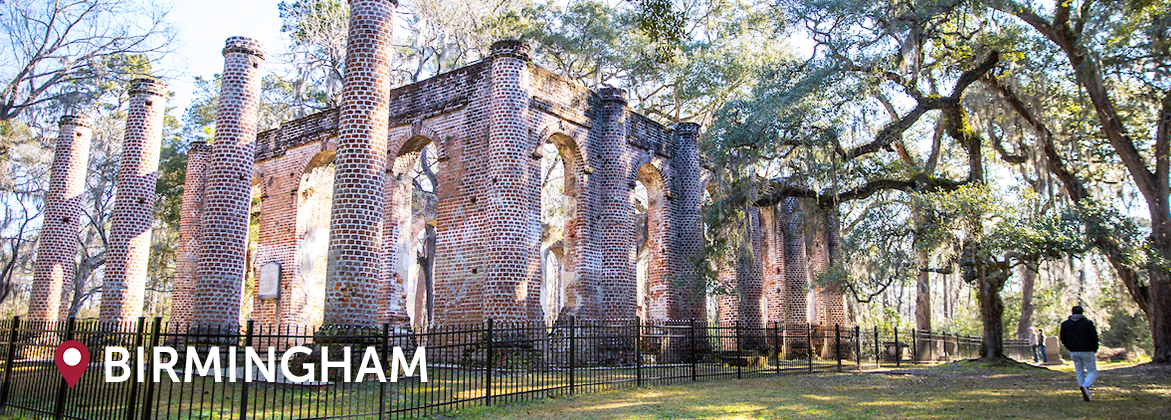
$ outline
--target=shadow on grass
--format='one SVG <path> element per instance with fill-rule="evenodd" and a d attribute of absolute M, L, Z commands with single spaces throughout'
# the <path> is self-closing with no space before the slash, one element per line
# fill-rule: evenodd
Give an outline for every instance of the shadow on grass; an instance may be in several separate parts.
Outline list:
<path fill-rule="evenodd" d="M 982 367 L 977 361 L 928 367 L 917 367 L 870 374 L 823 374 L 786 376 L 736 381 L 717 381 L 649 389 L 632 389 L 551 400 L 527 405 L 487 409 L 456 416 L 462 418 L 565 419 L 571 418 L 602 419 L 727 418 L 843 419 L 864 418 L 969 419 L 1010 418 L 1050 419 L 1145 419 L 1168 418 L 1171 408 L 1171 369 L 1161 366 L 1103 364 L 1092 402 L 1083 402 L 1071 373 L 1025 365 L 1008 367 Z"/>

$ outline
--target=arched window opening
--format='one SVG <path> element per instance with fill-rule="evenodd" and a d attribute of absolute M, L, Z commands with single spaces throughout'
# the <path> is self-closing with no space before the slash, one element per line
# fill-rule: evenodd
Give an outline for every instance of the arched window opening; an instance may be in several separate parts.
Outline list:
<path fill-rule="evenodd" d="M 546 325 L 554 325 L 567 305 L 580 305 L 581 302 L 570 302 L 568 290 L 577 282 L 574 261 L 576 257 L 576 212 L 579 187 L 579 169 L 575 143 L 567 136 L 558 134 L 549 138 L 541 147 L 541 202 L 540 206 L 541 226 L 541 247 L 542 281 L 540 304 Z"/>
<path fill-rule="evenodd" d="M 298 294 L 283 300 L 289 310 L 287 322 L 304 325 L 317 325 L 321 323 L 324 310 L 329 235 L 333 188 L 335 170 L 334 161 L 335 156 L 333 151 L 323 151 L 314 157 L 308 164 L 302 175 L 298 189 L 297 226 L 296 238 L 300 241 L 298 280 L 302 284 Z"/>
<path fill-rule="evenodd" d="M 631 196 L 631 201 L 635 211 L 635 232 L 631 233 L 635 240 L 635 253 L 638 315 L 652 319 L 664 320 L 670 317 L 671 295 L 664 249 L 666 238 L 665 227 L 666 213 L 666 201 L 664 183 L 661 173 L 654 165 L 648 163 L 639 167 Z"/>
<path fill-rule="evenodd" d="M 648 315 L 649 301 L 647 297 L 650 266 L 648 240 L 648 221 L 650 204 L 646 185 L 640 180 L 636 180 L 633 195 L 633 205 L 635 212 L 635 230 L 634 234 L 636 253 L 637 302 L 636 304 L 638 317 L 646 319 Z"/>
<path fill-rule="evenodd" d="M 543 282 L 541 290 L 540 302 L 546 324 L 552 325 L 564 304 L 563 282 L 566 218 L 565 175 L 564 160 L 556 145 L 550 142 L 542 145 L 541 174 L 541 258 L 543 270 Z"/>
<path fill-rule="evenodd" d="M 396 273 L 404 283 L 405 311 L 412 325 L 417 329 L 425 329 L 433 321 L 434 297 L 434 264 L 436 256 L 436 232 L 439 178 L 437 174 L 443 169 L 435 145 L 423 137 L 415 137 L 407 141 L 395 161 L 393 171 L 396 178 L 396 208 L 394 216 L 397 222 L 398 236 Z"/>

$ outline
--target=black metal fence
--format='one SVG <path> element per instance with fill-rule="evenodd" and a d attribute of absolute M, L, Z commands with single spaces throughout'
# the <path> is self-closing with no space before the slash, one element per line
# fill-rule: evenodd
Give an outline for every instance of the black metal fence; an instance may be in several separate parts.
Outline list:
<path fill-rule="evenodd" d="M 980 338 L 926 331 L 881 330 L 876 328 L 728 324 L 710 325 L 696 321 L 583 321 L 571 319 L 557 326 L 484 324 L 444 326 L 423 332 L 400 331 L 385 325 L 379 329 L 303 328 L 249 324 L 242 330 L 192 330 L 183 325 L 167 325 L 157 318 L 124 325 L 72 319 L 56 323 L 28 322 L 15 318 L 0 322 L 1 357 L 0 410 L 38 418 L 145 420 L 150 419 L 375 419 L 417 417 L 443 413 L 473 405 L 489 405 L 625 387 L 686 382 L 712 378 L 742 378 L 817 371 L 856 371 L 888 366 L 979 357 Z M 74 387 L 69 387 L 54 363 L 55 348 L 68 339 L 81 341 L 92 355 L 86 373 Z M 383 382 L 371 373 L 354 380 L 345 367 L 335 366 L 321 374 L 321 360 L 342 361 L 346 347 L 351 350 L 349 371 L 359 371 L 366 351 L 378 358 L 388 380 Z M 422 381 L 423 371 L 400 369 L 397 382 L 389 381 L 396 356 L 406 362 L 420 347 L 425 355 L 427 382 Z M 248 364 L 245 348 L 257 349 L 256 359 L 266 360 L 272 347 L 276 362 L 289 353 L 288 372 L 275 365 L 270 373 Z M 129 361 L 124 371 L 104 363 L 106 350 L 126 349 Z M 1006 340 L 1006 352 L 1017 360 L 1025 360 L 1030 348 L 1024 340 Z M 219 369 L 198 371 L 214 348 L 221 354 Z M 107 382 L 106 369 L 113 375 L 130 375 L 122 382 Z M 156 381 L 156 370 L 174 361 L 175 379 L 162 368 Z M 302 382 L 295 377 L 315 370 L 318 377 Z M 188 350 L 200 358 L 191 368 L 186 364 Z M 284 351 L 297 346 L 305 347 L 302 353 Z M 175 348 L 177 358 L 163 351 Z M 243 381 L 247 373 L 259 380 Z"/>

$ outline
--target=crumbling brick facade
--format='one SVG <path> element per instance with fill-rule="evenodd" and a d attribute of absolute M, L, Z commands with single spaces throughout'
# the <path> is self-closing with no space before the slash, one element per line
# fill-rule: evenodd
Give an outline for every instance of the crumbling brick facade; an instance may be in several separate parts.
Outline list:
<path fill-rule="evenodd" d="M 522 41 L 500 41 L 481 62 L 411 85 L 389 90 L 383 60 L 389 52 L 389 27 L 382 27 L 394 10 L 393 1 L 353 1 L 355 21 L 351 49 L 364 59 L 350 67 L 346 106 L 285 123 L 279 128 L 256 134 L 262 52 L 258 42 L 236 36 L 226 42 L 224 75 L 214 143 L 192 143 L 188 157 L 172 321 L 204 327 L 238 327 L 246 269 L 259 281 L 251 318 L 266 324 L 293 325 L 338 324 L 372 326 L 380 323 L 407 324 L 407 290 L 424 288 L 412 266 L 425 225 L 434 227 L 433 310 L 422 324 L 445 325 L 494 319 L 509 322 L 556 322 L 570 316 L 588 318 L 706 319 L 706 289 L 698 274 L 705 234 L 699 209 L 707 180 L 698 155 L 699 125 L 688 122 L 667 128 L 627 109 L 624 90 L 609 88 L 594 92 L 533 64 Z M 750 236 L 738 258 L 720 262 L 720 279 L 738 293 L 719 298 L 719 318 L 756 328 L 775 323 L 792 328 L 848 322 L 841 291 L 811 286 L 813 278 L 835 262 L 840 241 L 836 219 L 803 199 L 788 199 L 772 207 L 747 209 L 743 229 Z M 89 142 L 87 120 L 63 117 L 51 189 L 47 213 L 30 313 L 32 319 L 52 319 L 60 310 L 61 289 L 73 272 L 80 195 Z M 549 144 L 563 162 L 564 223 L 555 254 L 542 236 L 542 164 Z M 434 196 L 421 220 L 411 172 L 426 153 L 434 153 Z M 127 320 L 141 309 L 129 289 L 141 293 L 141 284 L 124 279 L 125 287 L 102 305 L 104 320 Z M 251 266 L 245 266 L 252 201 L 259 201 L 259 235 Z M 129 278 L 138 255 L 128 245 L 125 258 L 111 261 L 114 278 Z M 148 171 L 152 159 L 136 157 L 125 168 L 134 176 Z M 542 253 L 558 258 L 559 276 L 553 280 L 543 266 Z M 637 184 L 646 188 L 645 214 L 634 209 Z M 135 98 L 158 98 L 158 86 L 138 88 Z M 540 299 L 555 279 L 558 291 L 554 305 Z M 638 272 L 640 245 L 647 261 L 640 281 Z M 137 205 L 148 195 L 125 195 Z M 416 294 L 415 308 L 428 301 Z"/>
<path fill-rule="evenodd" d="M 222 325 L 237 322 L 249 207 L 241 195 L 252 178 L 252 198 L 259 201 L 259 237 L 251 268 L 258 282 L 252 318 L 262 323 L 288 325 L 339 324 L 370 327 L 385 322 L 403 326 L 427 300 L 416 295 L 414 312 L 407 313 L 407 292 L 423 288 L 414 264 L 426 225 L 434 228 L 433 310 L 424 325 L 447 325 L 493 319 L 506 322 L 553 322 L 572 316 L 594 319 L 645 316 L 657 319 L 706 318 L 705 288 L 696 268 L 705 241 L 700 206 L 706 182 L 698 154 L 699 125 L 686 122 L 667 128 L 627 109 L 625 91 L 609 88 L 594 92 L 534 64 L 523 41 L 497 41 L 483 61 L 410 85 L 390 90 L 387 80 L 394 1 L 353 0 L 343 107 L 300 118 L 256 136 L 252 167 L 241 163 L 249 142 L 242 137 L 255 121 L 249 91 L 238 87 L 255 82 L 260 53 L 247 42 L 225 50 L 225 87 L 215 141 L 204 171 L 193 170 L 188 176 L 205 176 L 206 200 L 201 210 L 196 193 L 184 214 L 203 218 L 202 230 L 187 233 L 200 262 L 194 288 L 193 305 L 195 322 Z M 726 270 L 724 278 L 742 289 L 741 297 L 723 302 L 728 316 L 745 317 L 756 327 L 770 321 L 804 325 L 836 321 L 836 310 L 820 311 L 815 321 L 805 314 L 810 273 L 832 260 L 835 236 L 808 235 L 796 200 L 778 207 L 750 210 L 751 255 Z M 562 238 L 551 244 L 542 235 L 542 165 L 549 143 L 564 167 Z M 435 153 L 434 194 L 427 214 L 420 214 L 412 173 L 427 151 Z M 639 302 L 638 246 L 646 246 L 645 297 Z M 647 189 L 645 217 L 633 207 L 637 183 Z M 559 278 L 549 278 L 541 255 L 558 257 Z M 541 300 L 555 279 L 558 290 L 554 305 Z M 638 238 L 639 216 L 645 218 L 645 240 Z M 221 142 L 220 130 L 234 130 Z M 188 178 L 194 188 L 202 181 Z"/>
<path fill-rule="evenodd" d="M 67 115 L 60 118 L 49 188 L 46 194 L 44 215 L 37 252 L 34 275 L 27 318 L 33 321 L 56 321 L 69 306 L 62 304 L 63 290 L 72 288 L 79 243 L 78 238 L 82 213 L 82 206 L 92 135 L 92 120 L 82 115 Z"/>
<path fill-rule="evenodd" d="M 379 276 L 363 275 L 363 287 L 375 287 L 376 297 L 356 310 L 344 323 L 370 325 L 381 322 L 404 323 L 406 283 L 403 259 L 415 257 L 405 239 L 419 222 L 404 220 L 410 189 L 409 171 L 424 145 L 433 144 L 439 160 L 435 229 L 437 233 L 434 290 L 434 323 L 443 324 L 484 320 L 531 321 L 546 319 L 539 298 L 544 280 L 540 260 L 541 147 L 546 142 L 555 144 L 565 160 L 566 194 L 573 196 L 572 216 L 564 228 L 567 300 L 557 316 L 634 317 L 636 302 L 633 191 L 636 179 L 653 190 L 651 247 L 655 247 L 651 264 L 651 317 L 703 316 L 703 299 L 675 289 L 676 284 L 697 284 L 694 276 L 682 282 L 666 281 L 672 265 L 693 264 L 703 244 L 699 208 L 701 190 L 699 174 L 677 176 L 688 185 L 673 185 L 680 167 L 700 172 L 695 144 L 699 126 L 684 124 L 683 136 L 625 108 L 625 93 L 616 89 L 595 93 L 533 64 L 523 42 L 496 42 L 490 55 L 479 63 L 390 91 L 386 157 L 379 161 L 380 187 L 364 191 L 379 194 L 383 215 L 378 250 Z M 306 227 L 325 208 L 307 201 L 306 190 L 323 191 L 325 178 L 309 176 L 337 151 L 337 170 L 340 175 L 339 111 L 328 111 L 289 122 L 257 136 L 256 164 L 260 205 L 260 234 L 254 270 L 273 263 L 280 265 L 278 296 L 258 296 L 252 318 L 262 322 L 302 325 L 331 320 L 313 315 L 319 303 L 327 314 L 340 297 L 307 289 L 320 288 L 319 264 L 315 229 Z M 339 231 L 336 214 L 326 231 Z M 696 273 L 693 268 L 672 275 L 678 278 Z M 689 153 L 678 166 L 675 155 L 681 151 Z M 333 199 L 335 215 L 340 188 Z"/>
<path fill-rule="evenodd" d="M 743 233 L 748 235 L 746 246 L 719 263 L 719 281 L 732 293 L 719 296 L 719 318 L 723 323 L 739 320 L 747 326 L 763 327 L 773 323 L 792 329 L 803 329 L 809 326 L 831 328 L 836 324 L 851 325 L 852 321 L 847 313 L 842 291 L 838 287 L 817 285 L 816 278 L 835 263 L 840 247 L 839 227 L 833 213 L 824 211 L 809 199 L 789 198 L 773 206 L 760 208 L 752 207 L 745 209 Z"/>
<path fill-rule="evenodd" d="M 108 243 L 108 263 L 105 268 L 99 319 L 108 322 L 131 322 L 142 314 L 154 215 L 155 194 L 167 84 L 154 79 L 142 78 L 131 82 L 120 164 L 116 184 L 116 195 L 111 216 L 110 236 Z"/>

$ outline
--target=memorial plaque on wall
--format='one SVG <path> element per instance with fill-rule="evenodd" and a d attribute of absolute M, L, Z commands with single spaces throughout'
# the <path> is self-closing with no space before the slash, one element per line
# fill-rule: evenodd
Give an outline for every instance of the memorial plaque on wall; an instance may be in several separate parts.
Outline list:
<path fill-rule="evenodd" d="M 258 296 L 262 299 L 272 299 L 279 298 L 280 292 L 281 264 L 277 262 L 271 262 L 262 266 L 260 270 L 258 282 Z"/>

